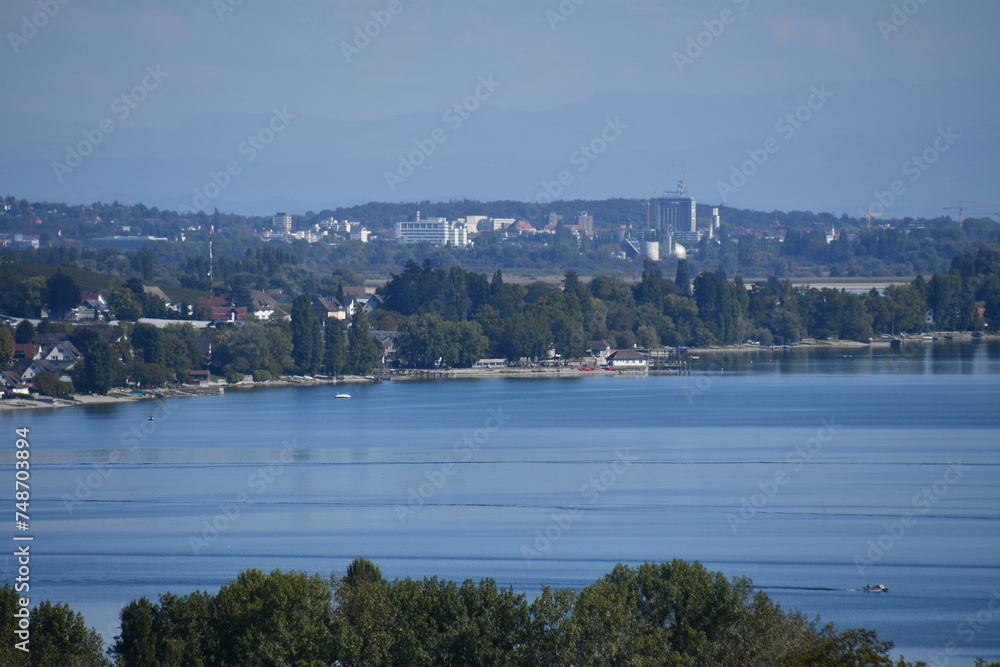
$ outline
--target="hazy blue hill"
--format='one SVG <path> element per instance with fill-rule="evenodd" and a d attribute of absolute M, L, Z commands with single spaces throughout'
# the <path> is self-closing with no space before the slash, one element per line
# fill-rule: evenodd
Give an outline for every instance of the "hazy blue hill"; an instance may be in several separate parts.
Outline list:
<path fill-rule="evenodd" d="M 902 174 L 903 162 L 932 145 L 938 128 L 952 127 L 962 137 L 918 183 L 907 182 L 908 190 L 892 210 L 895 215 L 936 215 L 941 207 L 959 200 L 986 202 L 993 197 L 988 175 L 1000 147 L 1000 126 L 987 103 L 983 80 L 974 78 L 918 85 L 877 78 L 860 85 L 824 84 L 833 96 L 789 139 L 774 124 L 805 101 L 818 81 L 760 94 L 728 93 L 711 96 L 621 93 L 598 95 L 584 102 L 536 112 L 483 107 L 456 128 L 443 117 L 452 99 L 436 111 L 355 123 L 301 115 L 251 162 L 239 147 L 246 137 L 265 127 L 273 114 L 210 114 L 193 118 L 172 129 L 118 127 L 81 165 L 59 183 L 50 164 L 64 158 L 66 143 L 80 141 L 84 129 L 0 110 L 0 179 L 11 193 L 31 199 L 77 202 L 118 199 L 174 208 L 192 201 L 194 188 L 200 188 L 231 159 L 243 170 L 207 207 L 248 214 L 268 213 L 277 207 L 300 213 L 368 201 L 446 200 L 458 198 L 535 200 L 563 169 L 574 175 L 562 198 L 640 197 L 652 190 L 669 165 L 684 159 L 692 192 L 702 202 L 719 203 L 718 181 L 729 179 L 731 167 L 774 136 L 781 148 L 727 203 L 741 208 L 830 210 L 855 215 Z M 426 140 L 439 127 L 448 137 L 395 191 L 387 186 L 384 172 L 397 170 L 400 156 L 415 150 L 414 140 Z M 571 156 L 580 146 L 599 136 L 608 117 L 629 125 L 607 151 L 582 172 Z M 680 169 L 675 170 L 667 184 L 670 188 Z"/>

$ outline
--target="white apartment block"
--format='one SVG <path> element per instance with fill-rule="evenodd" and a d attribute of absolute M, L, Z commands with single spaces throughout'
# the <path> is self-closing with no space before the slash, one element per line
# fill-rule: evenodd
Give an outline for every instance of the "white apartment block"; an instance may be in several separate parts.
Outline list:
<path fill-rule="evenodd" d="M 435 246 L 442 246 L 450 244 L 456 247 L 463 247 L 468 245 L 468 233 L 464 221 L 458 222 L 448 222 L 446 218 L 419 219 L 412 221 L 403 221 L 395 223 L 394 237 L 397 241 L 409 244 L 427 242 Z"/>

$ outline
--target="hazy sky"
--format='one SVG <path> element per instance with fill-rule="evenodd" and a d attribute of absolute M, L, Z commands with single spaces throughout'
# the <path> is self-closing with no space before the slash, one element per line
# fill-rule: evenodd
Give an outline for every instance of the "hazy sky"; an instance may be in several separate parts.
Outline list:
<path fill-rule="evenodd" d="M 575 0 L 551 1 L 393 0 L 277 3 L 260 0 L 116 0 L 5 0 L 0 9 L 5 37 L 0 65 L 4 89 L 0 104 L 5 109 L 84 126 L 106 115 L 115 100 L 141 83 L 149 66 L 168 74 L 123 123 L 168 128 L 186 119 L 213 112 L 263 112 L 286 105 L 291 112 L 351 121 L 443 109 L 471 92 L 478 77 L 492 74 L 503 86 L 487 103 L 510 109 L 539 110 L 614 91 L 712 93 L 727 91 L 757 92 L 790 86 L 809 79 L 856 82 L 883 75 L 911 83 L 977 74 L 998 79 L 1000 54 L 995 33 L 1000 21 L 1000 3 L 990 0 L 817 0 L 728 0 L 671 2 Z M 373 10 L 387 23 L 366 46 L 345 56 L 345 44 L 355 49 L 356 30 L 374 21 Z M 678 68 L 674 56 L 700 35 L 707 48 L 692 62 Z M 912 13 L 898 13 L 893 25 L 893 4 Z M 709 35 L 705 20 L 718 31 L 719 36 Z"/>

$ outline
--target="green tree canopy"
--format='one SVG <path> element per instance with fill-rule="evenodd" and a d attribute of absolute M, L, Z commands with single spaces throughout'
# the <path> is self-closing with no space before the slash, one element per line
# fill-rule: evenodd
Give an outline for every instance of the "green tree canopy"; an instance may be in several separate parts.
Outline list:
<path fill-rule="evenodd" d="M 80 304 L 81 300 L 81 293 L 75 281 L 69 276 L 58 270 L 46 281 L 44 295 L 44 302 L 53 314 L 61 314 Z"/>

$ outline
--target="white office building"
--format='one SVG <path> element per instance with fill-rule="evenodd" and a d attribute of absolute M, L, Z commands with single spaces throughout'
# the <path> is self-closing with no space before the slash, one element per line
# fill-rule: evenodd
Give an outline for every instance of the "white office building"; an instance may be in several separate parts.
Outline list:
<path fill-rule="evenodd" d="M 394 238 L 401 243 L 413 244 L 427 242 L 435 246 L 442 246 L 450 244 L 456 247 L 463 247 L 468 245 L 468 232 L 464 221 L 456 222 L 450 222 L 445 218 L 420 219 L 419 215 L 415 221 L 403 221 L 395 223 Z"/>
<path fill-rule="evenodd" d="M 278 212 L 273 218 L 273 229 L 279 231 L 289 234 L 292 232 L 292 216 L 282 212 Z"/>

